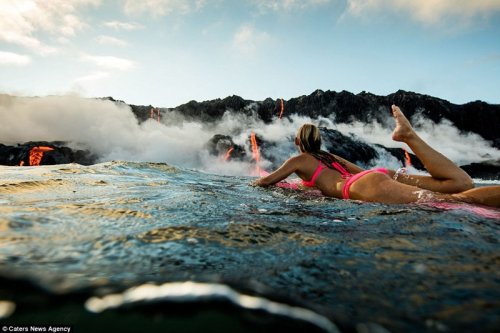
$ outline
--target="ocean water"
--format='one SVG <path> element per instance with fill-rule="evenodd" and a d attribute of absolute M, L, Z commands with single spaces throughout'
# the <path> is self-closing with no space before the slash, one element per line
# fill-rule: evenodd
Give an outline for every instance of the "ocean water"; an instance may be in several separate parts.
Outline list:
<path fill-rule="evenodd" d="M 166 330 L 178 325 L 184 329 L 197 322 L 207 331 L 255 331 L 256 325 L 263 331 L 289 324 L 289 331 L 302 329 L 291 322 L 305 323 L 318 331 L 343 332 L 493 332 L 500 327 L 500 281 L 499 210 L 485 209 L 480 216 L 465 205 L 447 209 L 418 205 L 387 205 L 326 198 L 313 193 L 277 188 L 250 187 L 251 177 L 218 175 L 161 163 L 141 163 L 114 161 L 88 166 L 74 164 L 33 167 L 0 167 L 0 277 L 0 322 L 5 323 L 60 323 L 95 329 L 91 323 L 100 319 L 125 323 L 141 313 L 155 313 L 156 323 L 168 322 Z M 172 324 L 172 317 L 186 318 L 193 308 L 217 312 L 205 317 L 190 317 L 182 324 Z"/>

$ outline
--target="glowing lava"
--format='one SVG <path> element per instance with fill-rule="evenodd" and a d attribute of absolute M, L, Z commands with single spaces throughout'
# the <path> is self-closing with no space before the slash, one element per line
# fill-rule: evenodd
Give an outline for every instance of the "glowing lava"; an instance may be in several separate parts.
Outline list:
<path fill-rule="evenodd" d="M 280 110 L 279 119 L 281 119 L 284 112 L 284 101 L 282 97 L 280 100 Z"/>
<path fill-rule="evenodd" d="M 405 158 L 405 165 L 406 167 L 410 167 L 412 165 L 411 158 L 407 150 L 403 149 L 404 150 Z"/>
<path fill-rule="evenodd" d="M 160 110 L 161 109 L 157 108 L 152 107 L 150 111 L 150 117 L 151 119 L 155 119 L 155 117 L 157 121 L 160 122 Z"/>
<path fill-rule="evenodd" d="M 234 147 L 231 147 L 226 153 L 224 159 L 224 161 L 227 161 L 230 157 L 234 149 Z"/>
<path fill-rule="evenodd" d="M 50 147 L 44 146 L 37 146 L 32 148 L 31 149 L 29 155 L 29 165 L 32 166 L 39 166 L 45 152 L 51 151 L 55 149 Z M 24 165 L 24 161 L 21 161 L 19 165 L 22 166 Z"/>
<path fill-rule="evenodd" d="M 256 171 L 257 175 L 260 175 L 261 171 L 259 166 L 260 162 L 260 155 L 259 148 L 257 143 L 256 136 L 254 132 L 251 132 L 251 136 L 250 137 L 251 141 L 252 151 L 253 156 L 256 163 Z"/>

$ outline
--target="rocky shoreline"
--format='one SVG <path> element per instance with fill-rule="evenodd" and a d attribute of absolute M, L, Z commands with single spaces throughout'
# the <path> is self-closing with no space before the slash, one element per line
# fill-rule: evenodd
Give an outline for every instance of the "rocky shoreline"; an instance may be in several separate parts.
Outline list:
<path fill-rule="evenodd" d="M 463 133 L 477 134 L 496 148 L 500 148 L 500 137 L 498 137 L 497 125 L 500 121 L 500 105 L 493 105 L 480 101 L 476 101 L 461 105 L 457 105 L 435 97 L 400 90 L 387 96 L 379 96 L 364 92 L 353 94 L 345 91 L 339 92 L 317 90 L 310 94 L 287 100 L 268 98 L 262 101 L 246 100 L 238 96 L 234 96 L 202 102 L 192 101 L 174 108 L 158 108 L 158 115 L 165 119 L 174 114 L 180 114 L 186 121 L 195 121 L 206 124 L 219 122 L 226 112 L 255 117 L 267 124 L 280 116 L 287 118 L 295 116 L 304 116 L 316 119 L 323 117 L 334 120 L 335 124 L 350 124 L 354 122 L 369 124 L 376 122 L 383 124 L 389 119 L 391 104 L 398 104 L 409 118 L 419 115 L 435 124 L 446 121 Z M 41 145 L 50 147 L 54 150 L 45 153 L 40 164 L 52 164 L 75 163 L 86 165 L 98 162 L 100 157 L 91 151 L 91 147 L 87 150 L 72 150 L 69 144 L 61 141 L 35 141 L 8 145 L 0 144 L 0 165 L 29 165 L 27 158 L 31 149 Z M 404 165 L 405 161 L 404 150 L 386 147 L 381 145 L 367 143 L 352 135 L 346 135 L 334 129 L 322 127 L 325 148 L 354 162 L 366 165 L 379 157 L 378 151 L 388 152 Z M 223 156 L 229 149 L 233 148 L 230 158 L 242 161 L 251 161 L 252 157 L 246 152 L 250 151 L 250 138 L 245 146 L 234 144 L 232 137 L 226 133 L 216 133 L 206 144 L 206 149 L 213 155 Z M 484 156 L 483 160 L 461 166 L 473 177 L 489 180 L 500 180 L 500 162 L 493 156 Z M 139 123 L 150 119 L 153 106 L 129 105 L 122 101 L 109 97 L 101 99 L 122 105 L 129 106 Z M 280 163 L 265 149 L 273 144 L 257 136 L 262 155 L 276 166 Z M 418 169 L 423 169 L 423 164 L 412 154 L 412 165 Z"/>

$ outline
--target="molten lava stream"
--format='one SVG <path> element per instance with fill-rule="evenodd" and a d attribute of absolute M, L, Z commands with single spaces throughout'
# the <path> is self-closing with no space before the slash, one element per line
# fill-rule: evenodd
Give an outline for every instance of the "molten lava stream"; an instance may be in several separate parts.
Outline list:
<path fill-rule="evenodd" d="M 279 119 L 281 119 L 284 112 L 284 101 L 281 97 L 280 102 L 280 110 Z"/>
<path fill-rule="evenodd" d="M 37 146 L 32 148 L 31 149 L 29 155 L 29 166 L 39 166 L 43 157 L 44 153 L 50 151 L 54 150 L 54 148 L 45 146 Z M 24 166 L 24 161 L 21 161 L 19 165 L 20 166 Z"/>
<path fill-rule="evenodd" d="M 259 166 L 260 160 L 260 155 L 259 148 L 257 143 L 256 136 L 254 132 L 251 132 L 251 137 L 250 135 L 252 150 L 253 157 L 256 163 L 256 167 L 255 171 L 257 175 L 260 175 L 261 174 L 261 170 Z"/>
<path fill-rule="evenodd" d="M 234 149 L 234 147 L 231 147 L 226 153 L 224 159 L 224 161 L 227 161 L 230 157 Z"/>
<path fill-rule="evenodd" d="M 404 150 L 405 158 L 405 166 L 408 167 L 412 166 L 411 158 L 407 150 L 406 149 L 402 149 Z"/>

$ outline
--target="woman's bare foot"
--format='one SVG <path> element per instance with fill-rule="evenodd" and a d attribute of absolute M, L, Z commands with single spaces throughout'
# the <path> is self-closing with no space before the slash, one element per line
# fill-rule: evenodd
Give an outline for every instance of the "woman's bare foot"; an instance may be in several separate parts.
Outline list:
<path fill-rule="evenodd" d="M 392 139 L 396 141 L 406 142 L 410 138 L 415 135 L 415 133 L 409 121 L 404 115 L 398 106 L 392 104 L 392 109 L 393 117 L 395 118 L 396 126 L 392 134 Z"/>

